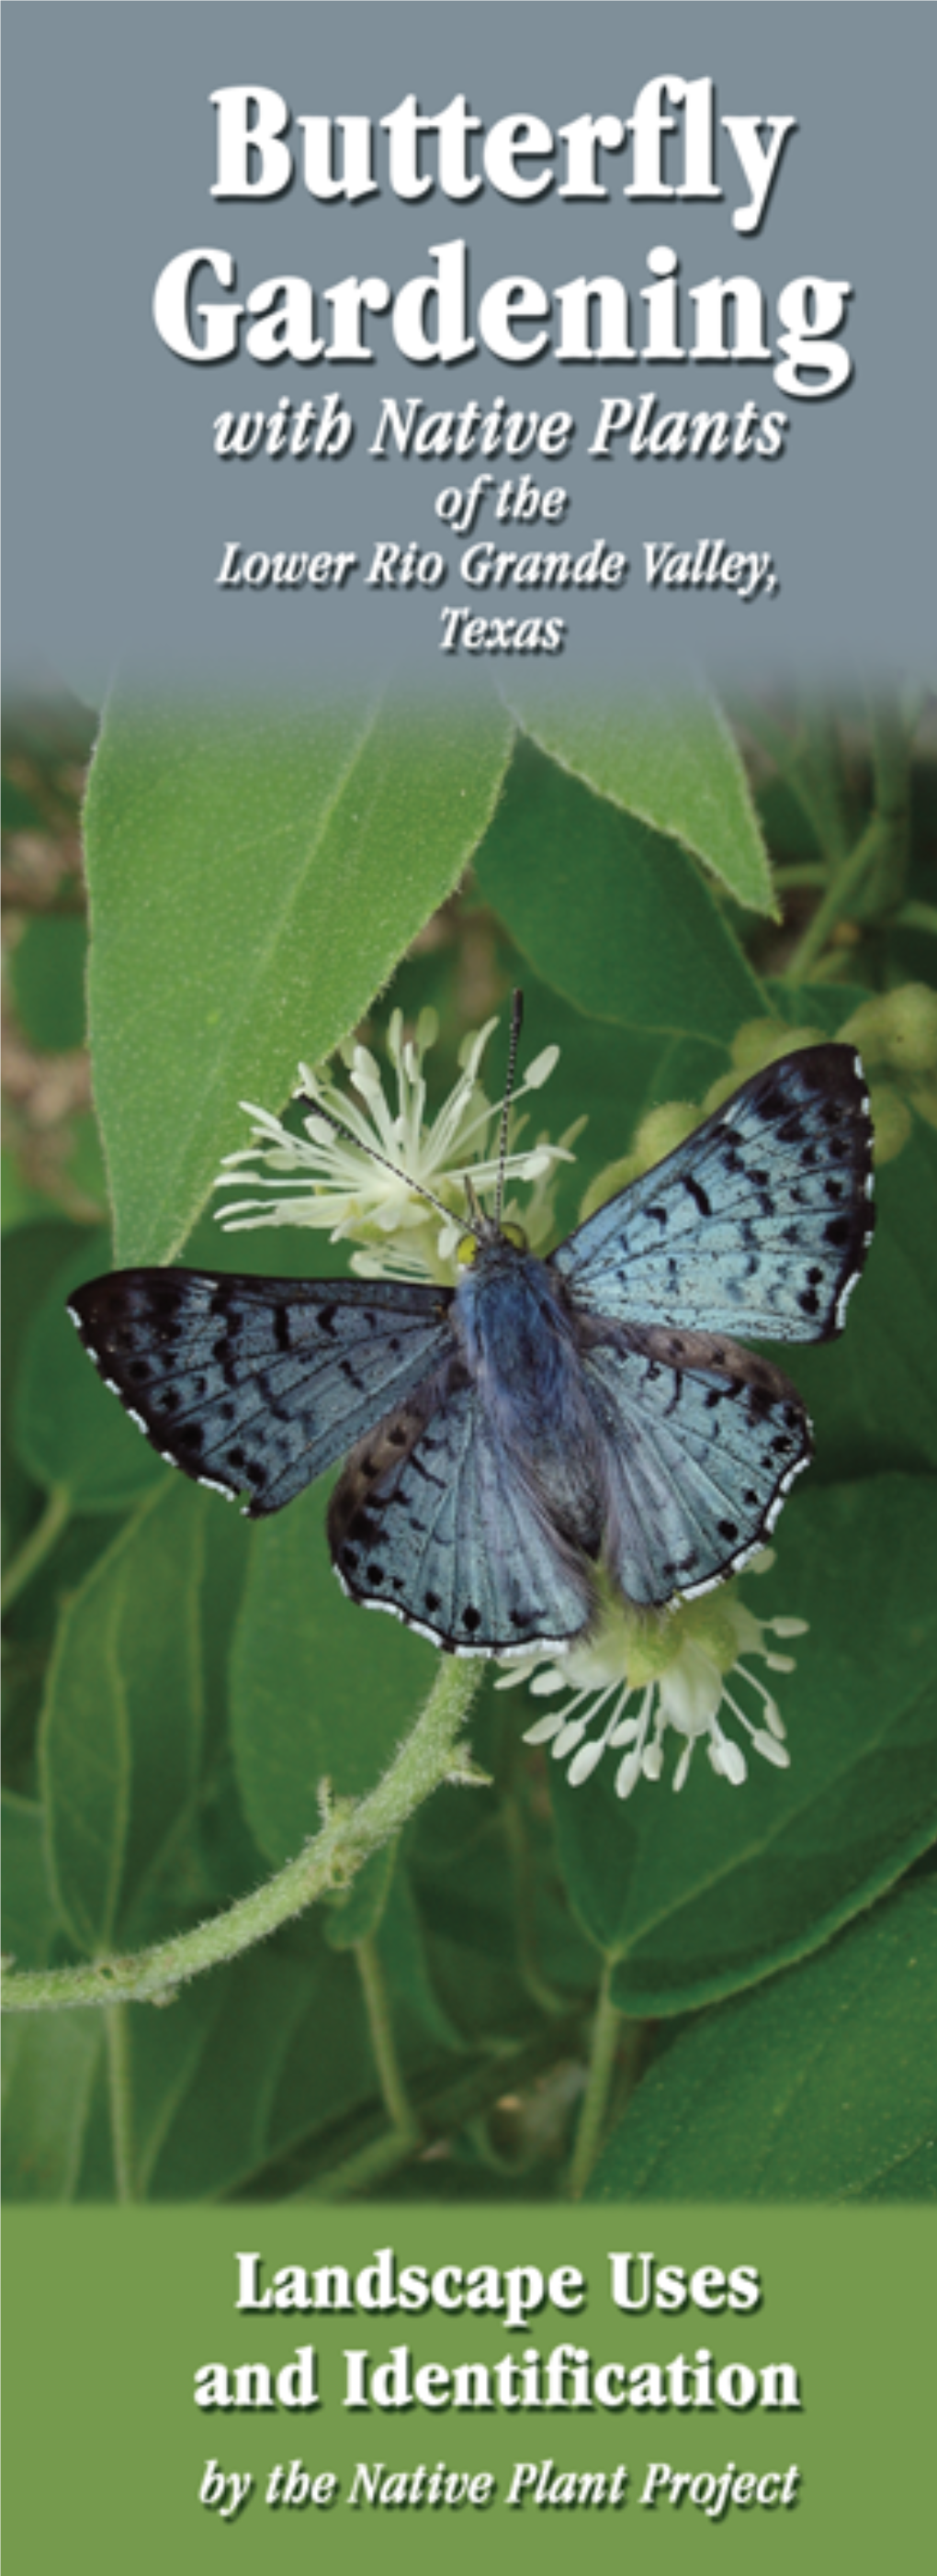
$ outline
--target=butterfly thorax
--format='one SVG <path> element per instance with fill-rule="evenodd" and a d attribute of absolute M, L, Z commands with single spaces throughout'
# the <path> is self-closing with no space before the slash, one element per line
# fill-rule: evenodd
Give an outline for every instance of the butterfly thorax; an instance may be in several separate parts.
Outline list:
<path fill-rule="evenodd" d="M 519 1404 L 548 1407 L 564 1376 L 565 1346 L 570 1337 L 548 1270 L 532 1255 L 522 1253 L 503 1237 L 497 1236 L 481 1244 L 475 1260 L 459 1281 L 456 1292 L 454 1320 L 472 1376 L 498 1384 L 502 1379 Z"/>
<path fill-rule="evenodd" d="M 594 1419 L 584 1391 L 573 1318 L 562 1290 L 545 1264 L 498 1236 L 484 1242 L 456 1291 L 454 1321 L 466 1363 L 505 1439 L 520 1446 L 532 1470 L 548 1470 L 555 1489 L 557 1462 L 562 1462 L 561 1483 L 579 1493 L 579 1509 L 595 1486 Z"/>

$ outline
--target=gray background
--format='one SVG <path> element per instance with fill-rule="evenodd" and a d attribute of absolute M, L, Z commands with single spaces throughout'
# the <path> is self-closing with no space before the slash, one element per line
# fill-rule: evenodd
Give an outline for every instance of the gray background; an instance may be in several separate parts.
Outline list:
<path fill-rule="evenodd" d="M 925 668 L 932 640 L 934 371 L 932 310 L 934 13 L 912 5 L 613 5 L 520 0 L 498 7 L 190 1 L 186 7 L 10 0 L 6 8 L 6 664 L 16 677 L 45 667 L 95 697 L 117 664 L 151 677 L 280 686 L 377 665 L 452 688 L 471 668 L 438 652 L 440 605 L 472 600 L 479 613 L 565 613 L 573 629 L 561 662 L 535 666 L 563 687 L 634 672 L 672 676 L 693 659 L 726 674 L 810 669 L 837 678 Z M 675 247 L 687 286 L 717 272 L 755 275 L 769 298 L 802 270 L 852 281 L 853 386 L 833 400 L 798 403 L 778 393 L 769 366 L 500 364 L 485 353 L 458 368 L 408 366 L 377 319 L 373 366 L 185 366 L 162 345 L 150 317 L 153 283 L 170 256 L 200 242 L 228 248 L 238 261 L 239 293 L 270 274 L 297 270 L 323 287 L 351 272 L 384 274 L 394 286 L 427 269 L 429 245 L 466 236 L 477 287 L 517 269 L 553 286 L 582 273 L 619 273 L 637 295 L 653 243 Z M 586 111 L 628 114 L 644 80 L 665 72 L 716 78 L 718 113 L 794 113 L 798 118 L 760 234 L 737 235 L 729 219 L 741 182 L 727 143 L 719 166 L 725 205 L 638 204 L 621 196 L 630 157 L 607 163 L 611 200 L 583 207 L 550 196 L 526 208 L 487 191 L 466 206 L 435 196 L 405 206 L 386 190 L 356 207 L 317 205 L 299 183 L 283 198 L 249 205 L 214 201 L 214 88 L 249 81 L 281 91 L 295 112 L 387 114 L 412 89 L 428 114 L 462 90 L 487 125 L 509 111 L 538 113 L 555 127 Z M 516 407 L 572 409 L 582 425 L 571 462 L 531 470 L 574 496 L 561 541 L 583 549 L 600 533 L 636 565 L 622 592 L 467 594 L 455 579 L 435 592 L 221 593 L 214 582 L 227 539 L 268 550 L 349 546 L 366 561 L 376 538 L 439 544 L 435 492 L 476 466 L 366 457 L 381 394 L 454 408 L 502 391 Z M 601 395 L 649 392 L 668 408 L 785 409 L 792 423 L 782 460 L 589 460 L 584 452 Z M 272 409 L 281 395 L 317 400 L 335 384 L 360 425 L 357 443 L 340 462 L 218 462 L 211 425 L 221 409 Z M 647 592 L 639 569 L 645 538 L 693 545 L 704 536 L 773 552 L 783 583 L 777 599 L 744 608 L 726 594 Z"/>

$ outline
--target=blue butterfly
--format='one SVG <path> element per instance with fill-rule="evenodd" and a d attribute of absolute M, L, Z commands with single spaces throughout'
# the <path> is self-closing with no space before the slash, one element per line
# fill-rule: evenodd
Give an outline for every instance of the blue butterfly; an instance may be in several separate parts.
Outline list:
<path fill-rule="evenodd" d="M 168 1269 L 119 1271 L 78 1289 L 68 1309 L 91 1356 L 134 1420 L 167 1460 L 226 1497 L 246 1494 L 249 1518 L 279 1510 L 343 1454 L 347 1462 L 331 1502 L 327 1529 L 335 1570 L 353 1601 L 390 1611 L 449 1652 L 499 1654 L 579 1637 L 596 1615 L 595 1565 L 601 1563 L 630 1604 L 652 1607 L 705 1592 L 746 1563 L 772 1529 L 789 1486 L 811 1457 L 810 1423 L 794 1387 L 770 1361 L 738 1346 L 736 1333 L 777 1342 L 826 1340 L 838 1333 L 872 1233 L 871 1126 L 860 1061 L 846 1045 L 826 1044 L 794 1052 L 750 1079 L 676 1151 L 597 1211 L 543 1262 L 520 1248 L 476 1204 L 469 1214 L 475 1256 L 454 1289 L 389 1282 L 302 1282 Z"/>

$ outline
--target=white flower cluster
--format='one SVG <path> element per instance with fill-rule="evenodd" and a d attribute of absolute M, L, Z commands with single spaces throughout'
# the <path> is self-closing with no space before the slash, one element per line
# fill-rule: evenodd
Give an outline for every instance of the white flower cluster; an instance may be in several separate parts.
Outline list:
<path fill-rule="evenodd" d="M 488 1101 L 479 1069 L 497 1020 L 466 1038 L 461 1050 L 459 1079 L 433 1119 L 426 1121 L 425 1056 L 439 1033 L 436 1013 L 426 1009 L 406 1036 L 401 1012 L 393 1013 L 386 1036 L 396 1095 L 388 1100 L 380 1067 L 370 1050 L 355 1042 L 343 1052 L 351 1090 L 302 1065 L 297 1096 L 308 1110 L 298 1134 L 262 1108 L 242 1103 L 255 1126 L 252 1144 L 227 1157 L 215 1187 L 230 1187 L 235 1173 L 265 1195 L 229 1201 L 217 1214 L 227 1232 L 290 1224 L 327 1231 L 332 1241 L 347 1239 L 357 1246 L 350 1265 L 357 1275 L 448 1282 L 456 1275 L 458 1246 L 466 1230 L 466 1180 L 481 1200 L 497 1184 L 499 1104 Z M 568 1161 L 581 1121 L 556 1145 L 544 1138 L 521 1148 L 524 1119 L 515 1117 L 517 1104 L 545 1084 L 558 1059 L 559 1048 L 549 1045 L 529 1065 L 513 1096 L 503 1182 L 527 1185 L 532 1193 L 522 1206 L 508 1200 L 504 1220 L 521 1224 L 533 1250 L 545 1245 L 552 1231 L 551 1185 L 559 1162 Z M 419 1192 L 430 1191 L 435 1208 Z"/>
<path fill-rule="evenodd" d="M 545 1648 L 510 1666 L 495 1686 L 501 1690 L 526 1682 L 533 1697 L 559 1701 L 525 1733 L 527 1743 L 550 1746 L 552 1757 L 565 1765 L 571 1786 L 589 1779 L 607 1750 L 620 1756 L 613 1781 L 618 1797 L 628 1798 L 641 1778 L 655 1782 L 662 1776 L 667 1729 L 684 1738 L 672 1781 L 676 1791 L 685 1783 L 695 1743 L 704 1740 L 713 1771 L 738 1787 L 748 1777 L 746 1753 L 736 1736 L 726 1732 L 719 1713 L 728 1711 L 752 1749 L 779 1769 L 790 1765 L 783 1722 L 772 1694 L 741 1658 L 759 1656 L 772 1672 L 792 1672 L 795 1661 L 769 1643 L 805 1634 L 807 1622 L 791 1616 L 760 1621 L 740 1599 L 734 1583 L 727 1583 L 715 1594 L 649 1616 L 617 1601 L 607 1603 L 597 1633 L 556 1660 Z M 756 1696 L 757 1713 L 751 1718 L 735 1693 L 740 1685 Z M 765 1572 L 775 1559 L 767 1548 L 746 1571 Z"/>

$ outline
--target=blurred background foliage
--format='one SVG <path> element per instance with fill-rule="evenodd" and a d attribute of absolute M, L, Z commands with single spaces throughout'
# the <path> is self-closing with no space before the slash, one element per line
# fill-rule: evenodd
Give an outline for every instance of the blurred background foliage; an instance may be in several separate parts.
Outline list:
<path fill-rule="evenodd" d="M 491 1788 L 441 1791 L 337 1899 L 181 1991 L 171 2004 L 9 2016 L 6 2025 L 6 2190 L 25 2197 L 551 2197 L 575 2185 L 614 2196 L 920 2197 L 935 2191 L 935 1469 L 937 1465 L 937 740 L 932 707 L 744 701 L 725 708 L 578 710 L 536 698 L 427 724 L 410 710 L 109 709 L 105 722 L 58 697 L 9 707 L 4 748 L 4 1252 L 5 1948 L 22 1968 L 128 1951 L 193 1924 L 257 1884 L 317 1830 L 319 1782 L 355 1798 L 377 1779 L 424 1700 L 437 1663 L 430 1645 L 344 1601 L 327 1562 L 323 1488 L 254 1527 L 164 1469 L 93 1377 L 62 1310 L 66 1291 L 119 1258 L 340 1276 L 343 1248 L 271 1228 L 232 1243 L 205 1212 L 213 1171 L 246 1138 L 239 1100 L 283 1106 L 300 1056 L 315 1063 L 355 1026 L 380 1057 L 389 1008 L 440 1014 L 428 1073 L 439 1097 L 452 1085 L 459 1042 L 525 986 L 525 1053 L 561 1046 L 542 1109 L 552 1137 L 587 1119 L 557 1195 L 557 1236 L 662 1103 L 702 1104 L 802 1031 L 861 1034 L 880 1135 L 879 1232 L 841 1344 L 792 1356 L 816 1425 L 817 1464 L 788 1507 L 754 1607 L 810 1620 L 781 1698 L 793 1763 L 733 1789 L 698 1756 L 681 1796 L 644 1780 L 625 1807 L 601 1768 L 577 1790 L 522 1735 L 537 1707 L 484 1683 L 470 1733 Z M 82 804 L 93 755 L 86 838 L 94 927 L 90 980 Z"/>

